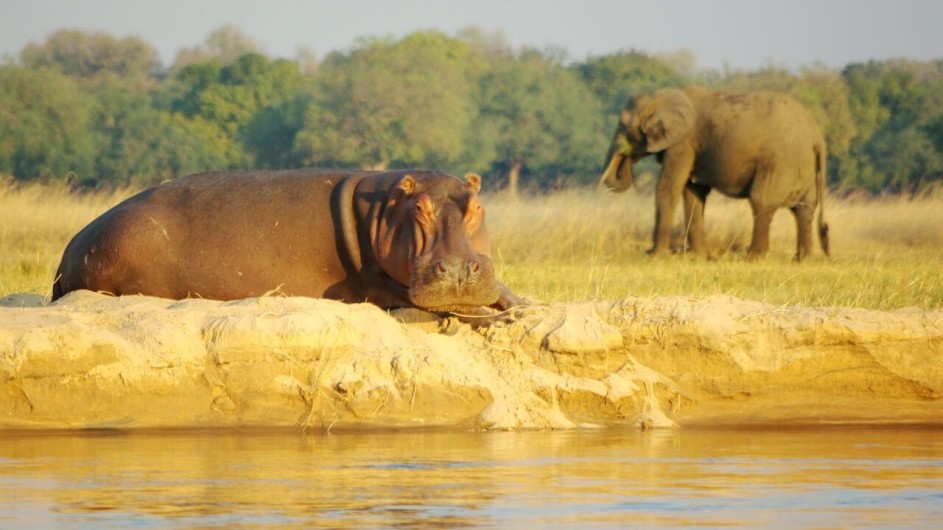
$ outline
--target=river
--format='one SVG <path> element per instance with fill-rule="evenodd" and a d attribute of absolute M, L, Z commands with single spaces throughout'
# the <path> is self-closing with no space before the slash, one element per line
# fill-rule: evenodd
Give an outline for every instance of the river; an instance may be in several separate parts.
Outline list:
<path fill-rule="evenodd" d="M 213 528 L 389 528 L 393 527 L 492 528 L 728 528 L 936 528 L 943 519 L 943 430 L 913 427 L 897 428 L 829 427 L 825 428 L 691 429 L 641 432 L 631 429 L 523 432 L 350 432 L 320 433 L 236 431 L 146 432 L 99 431 L 50 433 L 0 432 L 0 528 L 139 529 Z"/>

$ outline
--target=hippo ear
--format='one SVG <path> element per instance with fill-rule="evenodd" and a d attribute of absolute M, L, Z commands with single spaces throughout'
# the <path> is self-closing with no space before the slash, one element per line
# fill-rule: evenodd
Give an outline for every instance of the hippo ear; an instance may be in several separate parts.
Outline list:
<path fill-rule="evenodd" d="M 407 196 L 411 196 L 418 192 L 419 188 L 419 185 L 414 178 L 410 175 L 406 175 L 399 183 L 397 187 L 404 192 Z"/>
<path fill-rule="evenodd" d="M 478 174 L 470 172 L 465 175 L 466 182 L 469 188 L 475 193 L 479 193 L 481 189 L 481 178 Z"/>

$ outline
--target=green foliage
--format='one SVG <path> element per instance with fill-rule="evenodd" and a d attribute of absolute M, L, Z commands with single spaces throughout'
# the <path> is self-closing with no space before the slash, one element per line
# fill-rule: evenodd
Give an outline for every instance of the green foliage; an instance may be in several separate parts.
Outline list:
<path fill-rule="evenodd" d="M 102 144 L 95 161 L 96 173 L 100 182 L 108 182 L 116 185 L 151 184 L 195 172 L 227 166 L 230 144 L 216 124 L 198 118 L 194 119 L 162 111 L 154 105 L 152 94 L 132 92 L 121 79 L 113 78 L 99 85 L 96 91 L 98 104 L 95 111 L 96 129 L 100 135 Z"/>
<path fill-rule="evenodd" d="M 162 160 L 158 157 L 162 155 L 157 148 L 163 137 L 160 125 L 162 115 L 153 105 L 148 94 L 129 90 L 121 79 L 111 76 L 102 81 L 95 89 L 96 101 L 94 116 L 94 128 L 100 135 L 101 144 L 95 160 L 95 166 L 100 179 L 128 185 L 130 181 L 149 177 L 148 173 L 159 171 Z"/>
<path fill-rule="evenodd" d="M 31 43 L 21 51 L 20 58 L 22 65 L 30 69 L 53 68 L 68 76 L 89 79 L 105 74 L 115 74 L 127 79 L 138 79 L 155 74 L 159 68 L 158 54 L 152 46 L 137 37 L 118 38 L 102 32 L 89 33 L 78 30 L 65 29 L 55 32 L 42 44 Z"/>
<path fill-rule="evenodd" d="M 253 162 L 253 167 L 276 169 L 283 168 L 300 167 L 303 162 L 298 152 L 294 149 L 295 139 L 304 126 L 304 118 L 313 98 L 309 92 L 300 91 L 294 98 L 261 108 L 245 126 L 243 130 L 244 146 L 247 154 Z"/>
<path fill-rule="evenodd" d="M 850 65 L 841 73 L 850 91 L 850 107 L 854 112 L 860 133 L 852 140 L 849 155 L 839 162 L 837 180 L 842 186 L 864 188 L 870 191 L 913 191 L 933 182 L 940 182 L 943 171 L 943 126 L 943 65 L 939 62 L 922 63 L 901 60 Z"/>
<path fill-rule="evenodd" d="M 254 52 L 238 57 L 232 64 L 224 65 L 215 59 L 186 66 L 178 71 L 165 89 L 166 109 L 194 121 L 190 126 L 197 127 L 205 133 L 201 138 L 211 144 L 211 152 L 224 153 L 223 166 L 247 166 L 255 163 L 260 155 L 257 150 L 268 141 L 256 135 L 268 133 L 268 128 L 259 126 L 260 114 L 267 113 L 271 119 L 273 110 L 294 99 L 303 86 L 303 79 L 296 63 L 286 60 L 271 60 Z M 287 138 L 289 145 L 293 138 Z"/>
<path fill-rule="evenodd" d="M 598 158 L 595 147 L 606 143 L 600 124 L 599 102 L 575 74 L 535 50 L 526 50 L 518 57 L 495 60 L 481 79 L 478 107 L 480 113 L 476 127 L 488 132 L 492 139 L 495 161 L 503 164 L 511 171 L 518 167 L 542 176 L 575 175 L 582 177 L 593 173 Z"/>
<path fill-rule="evenodd" d="M 689 81 L 679 67 L 661 58 L 652 56 L 635 50 L 591 58 L 572 67 L 580 75 L 587 86 L 601 103 L 603 112 L 607 118 L 618 115 L 629 99 L 637 94 L 669 86 L 678 86 Z M 610 119 L 614 129 L 615 119 Z"/>
<path fill-rule="evenodd" d="M 922 131 L 926 136 L 932 146 L 936 149 L 937 153 L 943 155 L 943 113 L 940 114 L 927 119 L 922 127 Z"/>
<path fill-rule="evenodd" d="M 18 178 L 47 180 L 64 177 L 69 171 L 84 176 L 93 175 L 93 163 L 97 147 L 95 137 L 88 132 L 92 129 L 94 100 L 82 92 L 76 80 L 49 68 L 32 69 L 13 65 L 0 67 L 0 172 L 12 174 Z"/>
<path fill-rule="evenodd" d="M 233 63 L 239 58 L 248 54 L 255 54 L 264 55 L 262 47 L 236 26 L 229 24 L 221 27 L 211 32 L 202 44 L 194 47 L 179 50 L 173 66 L 173 70 L 178 70 L 193 64 L 214 61 L 224 65 Z"/>
<path fill-rule="evenodd" d="M 467 27 L 455 39 L 434 31 L 417 32 L 400 39 L 360 39 L 350 50 L 330 53 L 318 63 L 311 52 L 295 61 L 265 57 L 258 43 L 231 25 L 214 30 L 201 45 L 181 50 L 169 72 L 160 66 L 155 49 L 137 37 L 119 38 L 104 33 L 62 29 L 41 42 L 28 44 L 14 61 L 0 67 L 0 171 L 21 179 L 56 179 L 74 171 L 81 179 L 116 185 L 153 183 L 202 170 L 230 167 L 284 168 L 304 165 L 382 168 L 416 166 L 436 167 L 452 172 L 496 173 L 543 188 L 564 182 L 586 183 L 597 180 L 613 124 L 628 98 L 638 93 L 692 82 L 730 90 L 767 89 L 790 93 L 805 105 L 821 125 L 829 147 L 829 178 L 832 186 L 874 192 L 909 192 L 939 183 L 943 174 L 943 61 L 875 61 L 849 65 L 840 72 L 816 64 L 796 71 L 771 67 L 749 72 L 699 70 L 690 51 L 658 56 L 632 50 L 570 62 L 562 49 L 514 49 L 502 35 Z"/>
<path fill-rule="evenodd" d="M 329 56 L 319 70 L 314 100 L 306 115 L 303 129 L 298 135 L 295 146 L 305 163 L 384 168 L 393 165 L 448 165 L 460 157 L 471 120 L 469 65 L 469 54 L 466 44 L 435 32 L 418 32 L 396 42 L 387 39 L 365 40 L 349 53 L 335 53 Z"/>

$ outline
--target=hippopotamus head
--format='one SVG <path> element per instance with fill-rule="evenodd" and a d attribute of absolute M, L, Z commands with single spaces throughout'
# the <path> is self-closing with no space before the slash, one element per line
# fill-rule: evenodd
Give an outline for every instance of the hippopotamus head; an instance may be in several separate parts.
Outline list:
<path fill-rule="evenodd" d="M 437 172 L 421 172 L 403 176 L 391 191 L 385 210 L 374 222 L 372 233 L 374 254 L 380 267 L 397 282 L 407 287 L 409 301 L 418 307 L 429 310 L 462 312 L 463 308 L 490 306 L 496 303 L 504 288 L 496 279 L 494 267 L 490 255 L 490 243 L 485 226 L 485 210 L 479 198 L 481 179 L 477 174 L 468 174 L 464 182 L 455 177 Z"/>

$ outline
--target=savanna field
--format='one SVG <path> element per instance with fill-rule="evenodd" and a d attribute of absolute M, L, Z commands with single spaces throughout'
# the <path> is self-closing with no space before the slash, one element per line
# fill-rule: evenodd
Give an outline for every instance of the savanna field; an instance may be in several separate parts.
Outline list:
<path fill-rule="evenodd" d="M 795 224 L 791 213 L 782 209 L 773 221 L 770 254 L 752 263 L 744 258 L 751 232 L 750 209 L 746 201 L 734 201 L 715 194 L 709 196 L 706 216 L 708 239 L 712 248 L 710 260 L 681 255 L 655 260 L 645 253 L 650 246 L 655 207 L 652 196 L 634 189 L 622 194 L 607 193 L 587 187 L 526 195 L 517 201 L 502 193 L 486 193 L 487 222 L 499 277 L 513 290 L 529 298 L 549 302 L 566 302 L 674 295 L 706 296 L 721 294 L 783 306 L 852 307 L 888 310 L 910 307 L 933 309 L 943 307 L 943 194 L 939 189 L 911 197 L 827 197 L 826 219 L 830 226 L 831 258 L 824 257 L 816 239 L 816 256 L 800 263 L 795 263 Z M 16 184 L 8 180 L 0 183 L 0 294 L 32 293 L 48 297 L 57 265 L 67 241 L 88 222 L 134 192 L 126 188 L 108 192 L 75 193 L 60 185 Z"/>

